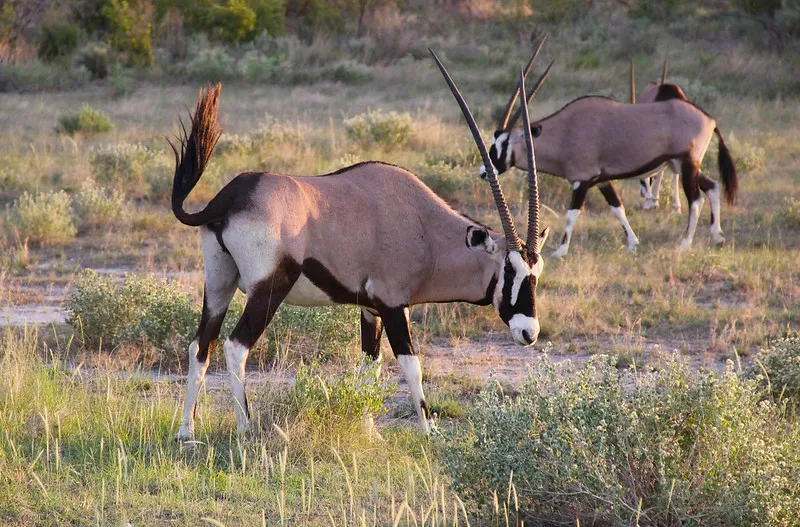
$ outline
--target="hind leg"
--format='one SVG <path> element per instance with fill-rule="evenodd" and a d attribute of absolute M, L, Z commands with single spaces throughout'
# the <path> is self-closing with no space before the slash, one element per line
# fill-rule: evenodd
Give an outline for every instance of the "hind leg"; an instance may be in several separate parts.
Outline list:
<path fill-rule="evenodd" d="M 629 251 L 635 253 L 639 242 L 628 221 L 626 216 L 624 207 L 619 196 L 610 182 L 599 186 L 600 191 L 606 200 L 612 212 L 617 218 L 622 226 L 627 238 L 627 247 Z"/>
<path fill-rule="evenodd" d="M 680 245 L 680 249 L 685 250 L 690 248 L 696 229 L 704 200 L 701 194 L 698 179 L 699 170 L 696 164 L 689 160 L 682 162 L 681 171 L 681 178 L 683 186 L 689 205 L 689 217 L 686 231 Z"/>
<path fill-rule="evenodd" d="M 197 397 L 207 370 L 211 352 L 215 345 L 229 304 L 236 290 L 239 273 L 234 261 L 229 254 L 223 252 L 213 235 L 209 237 L 204 232 L 203 237 L 204 269 L 205 277 L 203 308 L 200 322 L 196 336 L 189 348 L 189 368 L 186 397 L 184 403 L 183 415 L 177 439 L 182 441 L 194 439 L 194 419 Z"/>
<path fill-rule="evenodd" d="M 379 373 L 382 365 L 380 352 L 381 342 L 381 338 L 383 331 L 383 322 L 380 316 L 375 312 L 370 309 L 361 307 L 361 342 L 362 350 L 366 356 L 371 358 L 374 361 L 378 361 L 377 368 Z M 374 419 L 373 415 L 369 412 L 364 415 L 364 424 L 367 434 L 375 438 L 380 438 L 380 434 L 375 430 Z"/>
<path fill-rule="evenodd" d="M 680 186 L 680 170 L 673 170 L 673 201 L 672 206 L 671 213 L 681 215 L 681 209 L 680 192 L 679 194 Z"/>
<path fill-rule="evenodd" d="M 711 221 L 710 230 L 712 242 L 717 245 L 723 244 L 725 240 L 721 227 L 720 212 L 720 198 L 721 194 L 719 184 L 715 181 L 705 176 L 701 172 L 698 176 L 698 183 L 701 190 L 705 193 L 709 200 L 711 208 Z"/>
<path fill-rule="evenodd" d="M 301 274 L 300 265 L 290 259 L 285 259 L 276 268 L 271 275 L 248 287 L 246 304 L 243 314 L 229 337 L 223 345 L 231 390 L 234 400 L 238 435 L 245 435 L 250 429 L 250 416 L 245 389 L 245 364 L 250 350 L 263 332 Z"/>

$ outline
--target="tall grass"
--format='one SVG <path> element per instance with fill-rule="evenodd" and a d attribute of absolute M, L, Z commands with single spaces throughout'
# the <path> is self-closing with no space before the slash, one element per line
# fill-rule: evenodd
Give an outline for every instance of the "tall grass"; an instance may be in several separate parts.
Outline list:
<path fill-rule="evenodd" d="M 6 328 L 0 338 L 0 518 L 16 525 L 118 524 L 159 525 L 166 519 L 181 526 L 218 522 L 223 524 L 288 525 L 466 525 L 466 505 L 451 492 L 429 453 L 427 441 L 401 427 L 383 430 L 383 441 L 372 441 L 356 428 L 333 428 L 333 435 L 308 439 L 304 413 L 290 415 L 279 408 L 287 393 L 279 387 L 264 387 L 255 407 L 285 416 L 285 421 L 266 420 L 251 439 L 242 442 L 232 435 L 232 414 L 229 404 L 219 405 L 207 395 L 200 398 L 198 443 L 187 449 L 173 441 L 180 414 L 172 385 L 151 381 L 144 375 L 123 377 L 71 367 L 59 361 L 42 361 L 42 353 L 51 358 L 59 354 L 42 349 L 34 331 L 15 332 Z"/>

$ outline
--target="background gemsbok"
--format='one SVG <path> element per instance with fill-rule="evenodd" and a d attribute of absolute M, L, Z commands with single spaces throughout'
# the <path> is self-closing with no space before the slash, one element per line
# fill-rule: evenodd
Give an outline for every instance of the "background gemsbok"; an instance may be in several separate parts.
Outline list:
<path fill-rule="evenodd" d="M 666 58 L 663 63 L 660 83 L 652 80 L 646 84 L 638 103 L 649 103 L 672 99 L 688 100 L 680 87 L 671 83 L 666 83 L 667 68 L 668 63 Z M 648 210 L 658 207 L 659 203 L 659 193 L 663 175 L 667 169 L 668 165 L 664 165 L 656 170 L 657 174 L 643 177 L 640 181 L 640 192 L 644 200 L 643 209 Z M 673 190 L 672 213 L 681 214 L 681 204 L 679 192 L 679 181 L 680 171 L 679 167 L 672 167 L 673 179 Z M 630 89 L 631 103 L 636 104 L 635 73 L 633 61 L 630 62 Z"/>
<path fill-rule="evenodd" d="M 504 232 L 503 236 L 453 210 L 412 173 L 396 166 L 378 162 L 360 163 L 323 176 L 297 177 L 268 173 L 242 173 L 232 180 L 200 212 L 187 213 L 182 205 L 204 171 L 222 132 L 217 122 L 220 85 L 201 91 L 189 132 L 184 129 L 178 147 L 173 146 L 176 162 L 172 196 L 172 210 L 181 223 L 200 228 L 205 276 L 203 310 L 196 337 L 190 346 L 188 386 L 178 440 L 191 440 L 194 435 L 194 413 L 197 396 L 227 309 L 237 287 L 248 296 L 244 312 L 223 347 L 235 405 L 238 432 L 244 433 L 251 427 L 245 388 L 245 364 L 249 352 L 283 302 L 303 306 L 353 304 L 361 307 L 362 349 L 369 357 L 378 358 L 383 328 L 409 385 L 422 430 L 429 431 L 429 414 L 422 387 L 421 366 L 410 337 L 409 306 L 420 303 L 461 301 L 481 305 L 492 304 L 518 344 L 525 346 L 535 343 L 539 333 L 535 294 L 544 263 L 538 253 L 547 236 L 547 228 L 539 237 L 537 183 L 531 167 L 528 234 L 526 244 L 518 238 L 505 198 L 494 174 L 489 177 Z M 486 165 L 490 157 L 462 97 L 437 57 L 437 62 L 465 115 Z M 533 167 L 532 150 L 528 149 L 528 165 Z"/>
<path fill-rule="evenodd" d="M 712 218 L 710 230 L 713 243 L 720 244 L 724 242 L 720 221 L 720 191 L 717 182 L 702 174 L 700 166 L 713 134 L 717 135 L 719 142 L 718 163 L 728 204 L 734 204 L 738 188 L 735 166 L 714 119 L 700 108 L 685 100 L 675 99 L 645 104 L 629 104 L 598 96 L 584 96 L 567 103 L 562 109 L 532 124 L 532 133 L 537 139 L 537 169 L 568 180 L 573 186 L 572 198 L 567 212 L 565 229 L 560 246 L 553 254 L 556 258 L 567 255 L 573 230 L 589 189 L 597 185 L 627 234 L 627 248 L 634 253 L 639 242 L 627 219 L 624 206 L 610 181 L 644 176 L 668 161 L 680 169 L 682 185 L 690 206 L 688 224 L 680 245 L 680 249 L 688 249 L 691 245 L 704 201 L 700 191 L 704 192 L 711 202 Z M 513 130 L 514 120 L 508 121 L 508 107 L 494 136 L 490 156 L 499 174 L 514 166 L 525 170 L 522 130 Z M 526 97 L 535 95 L 535 87 Z M 485 170 L 481 167 L 481 176 L 485 177 Z"/>

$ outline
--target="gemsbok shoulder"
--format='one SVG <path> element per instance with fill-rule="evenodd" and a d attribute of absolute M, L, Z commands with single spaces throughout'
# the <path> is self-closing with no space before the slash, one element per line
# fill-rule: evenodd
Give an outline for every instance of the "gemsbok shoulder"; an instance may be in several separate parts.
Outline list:
<path fill-rule="evenodd" d="M 553 254 L 554 258 L 567 256 L 573 231 L 589 189 L 597 186 L 626 233 L 628 250 L 635 252 L 639 242 L 628 221 L 620 198 L 611 182 L 615 180 L 639 177 L 652 172 L 664 163 L 670 163 L 681 175 L 681 182 L 690 207 L 687 227 L 679 245 L 682 250 L 691 247 L 704 200 L 701 191 L 709 198 L 712 214 L 710 231 L 713 244 L 721 244 L 725 241 L 720 222 L 720 189 L 716 181 L 705 176 L 699 168 L 713 134 L 717 135 L 719 146 L 718 163 L 727 202 L 733 205 L 739 188 L 735 166 L 715 120 L 702 109 L 684 99 L 674 98 L 657 102 L 640 104 L 622 103 L 603 96 L 584 96 L 567 103 L 562 109 L 533 123 L 530 129 L 536 141 L 537 170 L 566 179 L 574 187 L 566 216 L 565 230 L 559 247 Z M 517 116 L 509 121 L 510 105 L 501 119 L 490 150 L 490 158 L 499 174 L 515 166 L 524 171 L 527 167 L 524 151 L 523 131 L 513 129 Z M 480 167 L 481 178 L 486 176 L 486 168 Z M 532 98 L 536 88 L 526 95 Z"/>
<path fill-rule="evenodd" d="M 194 439 L 194 413 L 198 395 L 228 306 L 238 287 L 248 297 L 243 314 L 223 346 L 239 434 L 251 429 L 245 386 L 245 365 L 249 352 L 283 302 L 303 306 L 350 304 L 361 307 L 362 350 L 370 357 L 378 359 L 383 329 L 408 383 L 422 430 L 428 432 L 430 415 L 423 392 L 421 366 L 410 336 L 409 307 L 419 303 L 459 301 L 493 306 L 516 342 L 525 347 L 536 342 L 539 334 L 536 301 L 537 283 L 544 267 L 539 252 L 548 231 L 538 232 L 538 197 L 535 176 L 531 178 L 530 221 L 526 243 L 518 237 L 497 177 L 490 177 L 504 233 L 499 234 L 457 212 L 406 169 L 380 162 L 364 162 L 318 177 L 298 177 L 260 172 L 240 173 L 198 212 L 186 212 L 183 203 L 206 169 L 222 130 L 218 124 L 218 104 L 221 85 L 201 90 L 188 133 L 185 128 L 174 149 L 176 160 L 171 209 L 182 224 L 199 228 L 204 262 L 204 300 L 199 328 L 189 348 L 188 383 L 178 440 Z M 478 130 L 463 101 L 440 63 L 443 72 L 473 131 Z M 489 154 L 479 135 L 474 135 L 485 164 L 489 165 Z"/>

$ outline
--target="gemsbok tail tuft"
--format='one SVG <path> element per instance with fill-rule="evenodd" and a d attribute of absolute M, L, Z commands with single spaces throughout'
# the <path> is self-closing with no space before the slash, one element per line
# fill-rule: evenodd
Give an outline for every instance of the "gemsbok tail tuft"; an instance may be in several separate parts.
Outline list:
<path fill-rule="evenodd" d="M 721 176 L 726 199 L 728 205 L 733 205 L 737 199 L 738 191 L 738 179 L 735 164 L 725 143 L 718 127 L 716 127 L 714 131 L 718 138 L 719 146 L 718 165 Z"/>
<path fill-rule="evenodd" d="M 196 213 L 189 213 L 184 210 L 183 203 L 202 175 L 209 161 L 222 132 L 218 119 L 218 102 L 221 89 L 221 83 L 200 90 L 198 101 L 194 113 L 191 117 L 191 128 L 189 132 L 181 121 L 182 133 L 178 138 L 179 147 L 168 141 L 175 154 L 176 168 L 173 182 L 172 201 L 172 211 L 179 221 L 190 226 L 200 226 L 218 219 L 206 209 Z"/>

